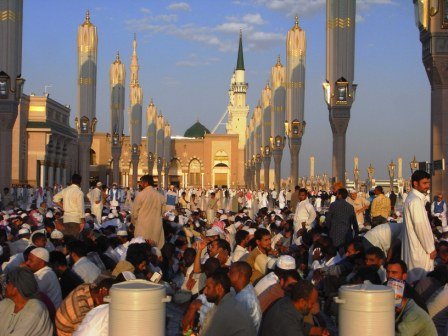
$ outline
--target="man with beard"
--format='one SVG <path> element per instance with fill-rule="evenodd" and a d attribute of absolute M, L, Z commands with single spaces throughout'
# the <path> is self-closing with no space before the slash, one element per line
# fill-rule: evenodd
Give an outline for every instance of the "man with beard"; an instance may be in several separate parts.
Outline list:
<path fill-rule="evenodd" d="M 207 280 L 204 292 L 208 302 L 216 304 L 207 314 L 201 334 L 203 336 L 223 336 L 227 335 L 240 336 L 256 336 L 256 331 L 250 316 L 238 301 L 234 298 L 230 292 L 231 285 L 229 277 L 225 272 L 217 271 L 210 276 Z"/>
<path fill-rule="evenodd" d="M 252 270 L 252 275 L 250 280 L 252 284 L 266 274 L 266 267 L 268 260 L 268 253 L 271 248 L 271 239 L 270 232 L 266 229 L 260 228 L 255 231 L 254 237 L 257 247 L 250 252 L 247 258 L 247 263 L 251 266 Z"/>
<path fill-rule="evenodd" d="M 318 295 L 317 291 L 311 282 L 305 280 L 301 280 L 290 287 L 290 295 L 286 296 L 275 303 L 266 311 L 260 329 L 259 336 L 281 336 L 304 336 L 309 334 L 305 329 L 304 317 L 310 313 L 313 306 L 317 303 Z M 323 331 L 322 335 L 329 335 L 327 331 Z"/>

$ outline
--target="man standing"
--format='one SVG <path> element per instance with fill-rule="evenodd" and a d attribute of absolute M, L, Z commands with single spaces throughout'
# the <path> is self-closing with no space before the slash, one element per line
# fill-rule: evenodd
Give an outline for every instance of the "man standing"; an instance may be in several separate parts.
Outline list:
<path fill-rule="evenodd" d="M 218 204 L 219 200 L 216 196 L 214 192 L 211 192 L 210 195 L 210 199 L 207 205 L 207 221 L 210 226 L 213 222 L 215 218 L 215 215 L 218 209 Z"/>
<path fill-rule="evenodd" d="M 338 249 L 342 248 L 353 239 L 353 234 L 357 235 L 359 234 L 359 230 L 353 206 L 349 204 L 346 200 L 348 193 L 345 188 L 340 188 L 336 193 L 336 200 L 330 204 L 329 210 L 327 213 L 326 221 L 329 228 L 329 236 L 332 240 L 335 247 Z"/>
<path fill-rule="evenodd" d="M 148 240 L 154 241 L 156 245 L 160 250 L 163 247 L 165 240 L 162 222 L 162 210 L 165 203 L 165 197 L 154 188 L 154 184 L 153 177 L 149 175 L 145 175 L 140 178 L 140 184 L 141 192 L 139 192 L 134 201 L 132 208 L 132 222 L 135 226 L 135 231 L 134 236 L 136 237 L 140 236 Z"/>
<path fill-rule="evenodd" d="M 177 193 L 174 189 L 174 185 L 170 185 L 168 190 L 166 193 L 166 211 L 171 211 L 175 209 L 175 207 L 178 202 L 178 198 Z"/>
<path fill-rule="evenodd" d="M 365 199 L 364 197 L 358 196 L 358 194 L 355 189 L 351 189 L 349 197 L 350 196 L 347 200 L 347 202 L 351 204 L 354 208 L 358 225 L 361 230 L 364 227 L 365 219 L 364 215 L 366 210 L 369 208 L 370 202 Z"/>
<path fill-rule="evenodd" d="M 113 183 L 112 187 L 109 191 L 108 200 L 109 198 L 110 206 L 116 208 L 118 205 L 119 207 L 120 197 L 120 192 L 118 188 L 116 183 Z"/>
<path fill-rule="evenodd" d="M 423 278 L 426 274 L 434 269 L 434 260 L 437 254 L 435 248 L 433 235 L 425 207 L 426 199 L 426 194 L 430 188 L 430 176 L 427 172 L 420 170 L 416 170 L 411 176 L 412 189 L 407 198 L 404 207 L 404 215 L 402 235 L 402 253 L 403 261 L 408 265 L 408 273 L 407 282 L 412 283 Z"/>
<path fill-rule="evenodd" d="M 294 234 L 296 235 L 298 230 L 302 228 L 306 228 L 307 230 L 311 230 L 311 226 L 314 221 L 316 217 L 316 212 L 312 204 L 309 202 L 307 189 L 303 188 L 299 190 L 299 195 L 298 199 L 299 203 L 297 204 L 295 213 L 294 218 Z"/>
<path fill-rule="evenodd" d="M 73 174 L 71 181 L 73 183 L 54 196 L 53 201 L 64 210 L 64 214 L 63 218 L 64 226 L 62 230 L 65 236 L 69 235 L 77 237 L 84 227 L 85 223 L 84 195 L 80 187 L 82 177 L 78 174 Z"/>
<path fill-rule="evenodd" d="M 99 224 L 101 223 L 102 215 L 103 204 L 102 199 L 102 184 L 101 182 L 97 182 L 96 187 L 91 190 L 87 195 L 87 197 L 89 200 L 91 204 L 91 210 L 92 212 L 96 217 Z"/>
<path fill-rule="evenodd" d="M 299 200 L 299 192 L 300 188 L 299 186 L 295 186 L 295 190 L 294 191 L 291 195 L 290 208 L 291 212 L 295 212 L 297 204 L 298 204 Z"/>
<path fill-rule="evenodd" d="M 371 211 L 372 223 L 372 227 L 375 227 L 377 225 L 382 224 L 387 222 L 387 218 L 391 215 L 391 203 L 390 199 L 385 196 L 383 190 L 382 186 L 376 186 L 374 190 L 375 197 L 372 202 Z"/>
<path fill-rule="evenodd" d="M 447 221 L 446 214 L 447 208 L 446 203 L 443 199 L 443 194 L 439 194 L 438 196 L 437 194 L 435 201 L 432 203 L 431 208 L 431 215 L 439 219 L 441 222 L 442 227 L 448 226 L 447 225 Z"/>

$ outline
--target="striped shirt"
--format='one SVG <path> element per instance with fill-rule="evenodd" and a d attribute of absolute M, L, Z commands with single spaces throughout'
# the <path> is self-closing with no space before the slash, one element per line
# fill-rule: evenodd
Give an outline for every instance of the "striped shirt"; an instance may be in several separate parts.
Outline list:
<path fill-rule="evenodd" d="M 87 313 L 95 306 L 93 298 L 90 291 L 90 284 L 82 284 L 73 290 L 64 300 L 57 311 L 55 322 L 58 336 L 69 336 L 75 331 Z"/>

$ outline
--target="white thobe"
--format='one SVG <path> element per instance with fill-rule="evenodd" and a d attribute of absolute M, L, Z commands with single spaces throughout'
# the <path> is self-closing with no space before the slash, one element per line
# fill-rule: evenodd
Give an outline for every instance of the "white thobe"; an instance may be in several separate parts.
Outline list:
<path fill-rule="evenodd" d="M 312 224 L 316 217 L 316 212 L 314 208 L 307 197 L 307 199 L 304 200 L 299 202 L 296 207 L 296 211 L 294 217 L 294 232 L 296 235 L 297 231 L 301 228 L 301 223 L 305 221 L 306 229 L 308 230 L 310 229 Z"/>
<path fill-rule="evenodd" d="M 433 235 L 425 207 L 426 198 L 424 194 L 414 189 L 412 189 L 407 198 L 403 209 L 404 215 L 402 234 L 401 238 L 402 242 L 402 258 L 408 267 L 408 272 L 407 281 L 411 283 L 419 280 L 434 269 L 434 262 L 430 257 L 430 253 L 435 250 L 434 239 Z"/>
<path fill-rule="evenodd" d="M 50 267 L 46 266 L 39 270 L 34 273 L 38 286 L 39 290 L 48 296 L 54 305 L 57 310 L 62 302 L 62 297 L 61 288 L 57 277 L 53 270 Z"/>
<path fill-rule="evenodd" d="M 87 195 L 87 196 L 91 203 L 91 209 L 92 213 L 96 216 L 98 223 L 101 223 L 102 219 L 102 211 L 103 207 L 102 200 L 102 193 L 100 189 L 96 188 L 93 188 Z"/>

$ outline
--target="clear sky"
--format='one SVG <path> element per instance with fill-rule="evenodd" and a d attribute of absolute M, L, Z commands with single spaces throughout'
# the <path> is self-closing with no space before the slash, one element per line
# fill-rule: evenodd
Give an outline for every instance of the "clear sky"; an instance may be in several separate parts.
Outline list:
<path fill-rule="evenodd" d="M 78 25 L 83 22 L 86 9 L 91 9 L 91 22 L 97 26 L 99 38 L 97 91 L 97 105 L 98 131 L 109 132 L 109 68 L 118 49 L 127 68 L 129 83 L 129 69 L 133 34 L 137 34 L 140 75 L 144 98 L 144 112 L 151 98 L 172 126 L 173 135 L 183 135 L 184 131 L 198 119 L 211 130 L 225 111 L 228 101 L 227 92 L 233 70 L 236 65 L 239 29 L 243 28 L 243 36 L 246 77 L 249 87 L 247 100 L 251 116 L 278 55 L 285 65 L 285 39 L 297 13 L 307 36 L 307 57 L 305 107 L 305 120 L 307 124 L 300 155 L 300 175 L 308 175 L 310 154 L 316 155 L 316 173 L 331 172 L 332 137 L 321 83 L 325 80 L 325 0 L 195 0 L 189 1 L 147 0 L 25 0 L 24 5 L 23 60 L 22 75 L 26 78 L 25 93 L 43 94 L 45 85 L 53 85 L 47 89 L 52 98 L 72 108 L 71 124 L 77 112 L 77 70 L 76 37 Z M 415 153 L 419 161 L 430 160 L 430 88 L 421 60 L 421 46 L 417 29 L 414 23 L 413 5 L 411 0 L 357 0 L 357 8 L 355 81 L 358 85 L 356 100 L 351 111 L 351 118 L 347 133 L 347 169 L 352 178 L 353 158 L 357 154 L 360 159 L 361 178 L 366 178 L 366 168 L 371 162 L 376 169 L 376 178 L 387 178 L 387 162 L 402 155 L 404 176 L 410 175 L 409 162 Z M 289 155 L 286 148 L 283 163 L 283 176 L 288 175 Z M 125 126 L 127 123 L 128 89 L 126 95 Z"/>

